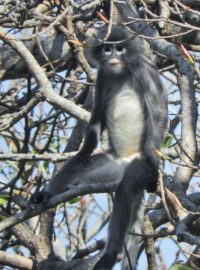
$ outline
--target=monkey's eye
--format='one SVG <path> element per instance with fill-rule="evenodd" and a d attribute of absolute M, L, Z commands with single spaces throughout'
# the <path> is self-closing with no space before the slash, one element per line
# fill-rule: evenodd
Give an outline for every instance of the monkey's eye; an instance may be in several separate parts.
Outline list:
<path fill-rule="evenodd" d="M 110 47 L 106 46 L 107 47 L 103 47 L 103 52 L 104 50 L 105 54 L 110 55 L 112 51 L 112 49 Z"/>
<path fill-rule="evenodd" d="M 117 54 L 121 54 L 126 52 L 126 49 L 125 48 L 121 46 L 117 46 L 116 48 L 116 52 Z"/>

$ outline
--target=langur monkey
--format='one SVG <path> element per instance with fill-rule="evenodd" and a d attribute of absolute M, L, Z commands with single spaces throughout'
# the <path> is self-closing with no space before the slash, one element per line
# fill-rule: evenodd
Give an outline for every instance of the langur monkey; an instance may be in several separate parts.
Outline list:
<path fill-rule="evenodd" d="M 118 26 L 113 26 L 107 41 L 91 49 L 92 54 L 95 60 L 98 64 L 98 72 L 96 84 L 95 101 L 93 112 L 87 129 L 83 145 L 78 154 L 67 161 L 63 167 L 52 179 L 43 192 L 43 194 L 54 195 L 66 190 L 68 185 L 85 183 L 114 181 L 118 183 L 113 206 L 113 210 L 110 222 L 107 243 L 104 253 L 100 260 L 94 265 L 94 270 L 100 270 L 111 269 L 115 263 L 118 255 L 122 251 L 124 238 L 130 224 L 136 221 L 137 217 L 137 210 L 140 206 L 145 188 L 149 192 L 155 192 L 157 188 L 159 158 L 156 152 L 160 148 L 166 128 L 167 122 L 167 103 L 165 94 L 156 68 L 152 62 L 145 56 L 143 47 L 139 38 L 131 36 L 129 32 L 123 28 Z M 97 144 L 104 129 L 108 131 L 109 143 L 110 149 L 105 153 L 90 156 L 97 145 Z"/>

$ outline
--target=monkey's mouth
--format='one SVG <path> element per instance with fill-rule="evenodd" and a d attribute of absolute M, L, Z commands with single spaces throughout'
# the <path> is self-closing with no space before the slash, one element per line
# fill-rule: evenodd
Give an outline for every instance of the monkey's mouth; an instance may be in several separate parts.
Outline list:
<path fill-rule="evenodd" d="M 120 64 L 120 61 L 118 59 L 114 58 L 113 58 L 108 61 L 109 65 L 116 66 Z"/>

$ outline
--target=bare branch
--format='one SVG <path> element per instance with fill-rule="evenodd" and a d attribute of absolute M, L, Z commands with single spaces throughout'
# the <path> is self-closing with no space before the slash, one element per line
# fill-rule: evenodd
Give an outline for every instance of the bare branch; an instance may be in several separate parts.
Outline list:
<path fill-rule="evenodd" d="M 195 93 L 194 89 L 193 82 L 190 77 L 178 75 L 178 82 L 180 89 L 181 96 L 182 112 L 182 127 L 181 150 L 182 152 L 180 156 L 181 163 L 189 165 L 195 165 L 196 163 L 197 154 L 196 135 L 197 108 L 195 97 Z M 185 191 L 187 189 L 189 182 L 194 172 L 191 168 L 188 168 L 179 166 L 176 173 L 175 179 L 184 186 Z"/>
<path fill-rule="evenodd" d="M 53 105 L 63 110 L 68 112 L 70 115 L 83 121 L 89 121 L 90 115 L 90 114 L 83 109 L 76 105 L 72 102 L 66 99 L 65 99 L 59 95 L 54 91 L 53 90 L 51 84 L 48 79 L 43 69 L 37 62 L 30 52 L 20 40 L 17 40 L 11 35 L 6 34 L 4 30 L 0 27 L 0 38 L 10 45 L 11 47 L 15 49 L 24 60 L 30 72 L 35 78 L 37 83 L 40 90 L 39 90 L 41 94 L 45 99 L 46 100 Z"/>
<path fill-rule="evenodd" d="M 4 231 L 6 229 L 10 228 L 10 227 L 15 225 L 32 217 L 40 214 L 48 209 L 52 208 L 63 202 L 66 202 L 72 199 L 82 195 L 93 193 L 104 193 L 104 192 L 108 193 L 115 190 L 116 186 L 117 186 L 116 183 L 109 183 L 107 184 L 93 184 L 86 186 L 81 186 L 76 188 L 72 188 L 72 190 L 62 193 L 59 195 L 53 197 L 45 204 L 39 205 L 33 208 L 34 209 L 30 208 L 15 215 L 8 218 L 0 223 L 0 232 Z"/>
<path fill-rule="evenodd" d="M 23 269 L 32 270 L 33 268 L 33 261 L 30 259 L 24 257 L 20 255 L 10 254 L 6 252 L 2 251 L 0 251 L 0 261 L 1 265 L 11 266 L 9 267 L 25 270 Z"/>

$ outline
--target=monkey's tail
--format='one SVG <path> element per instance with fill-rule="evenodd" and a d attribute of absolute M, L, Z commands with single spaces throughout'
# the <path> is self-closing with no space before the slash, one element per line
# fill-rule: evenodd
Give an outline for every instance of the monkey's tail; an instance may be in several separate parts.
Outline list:
<path fill-rule="evenodd" d="M 144 209 L 145 208 L 143 203 L 142 202 L 138 211 L 138 217 L 136 221 L 134 222 L 130 222 L 129 228 L 124 243 L 124 248 L 122 262 L 121 269 L 124 270 L 132 270 L 136 269 L 137 265 L 137 259 L 141 250 L 142 242 L 143 237 L 141 236 L 143 232 L 142 227 L 143 227 Z"/>

